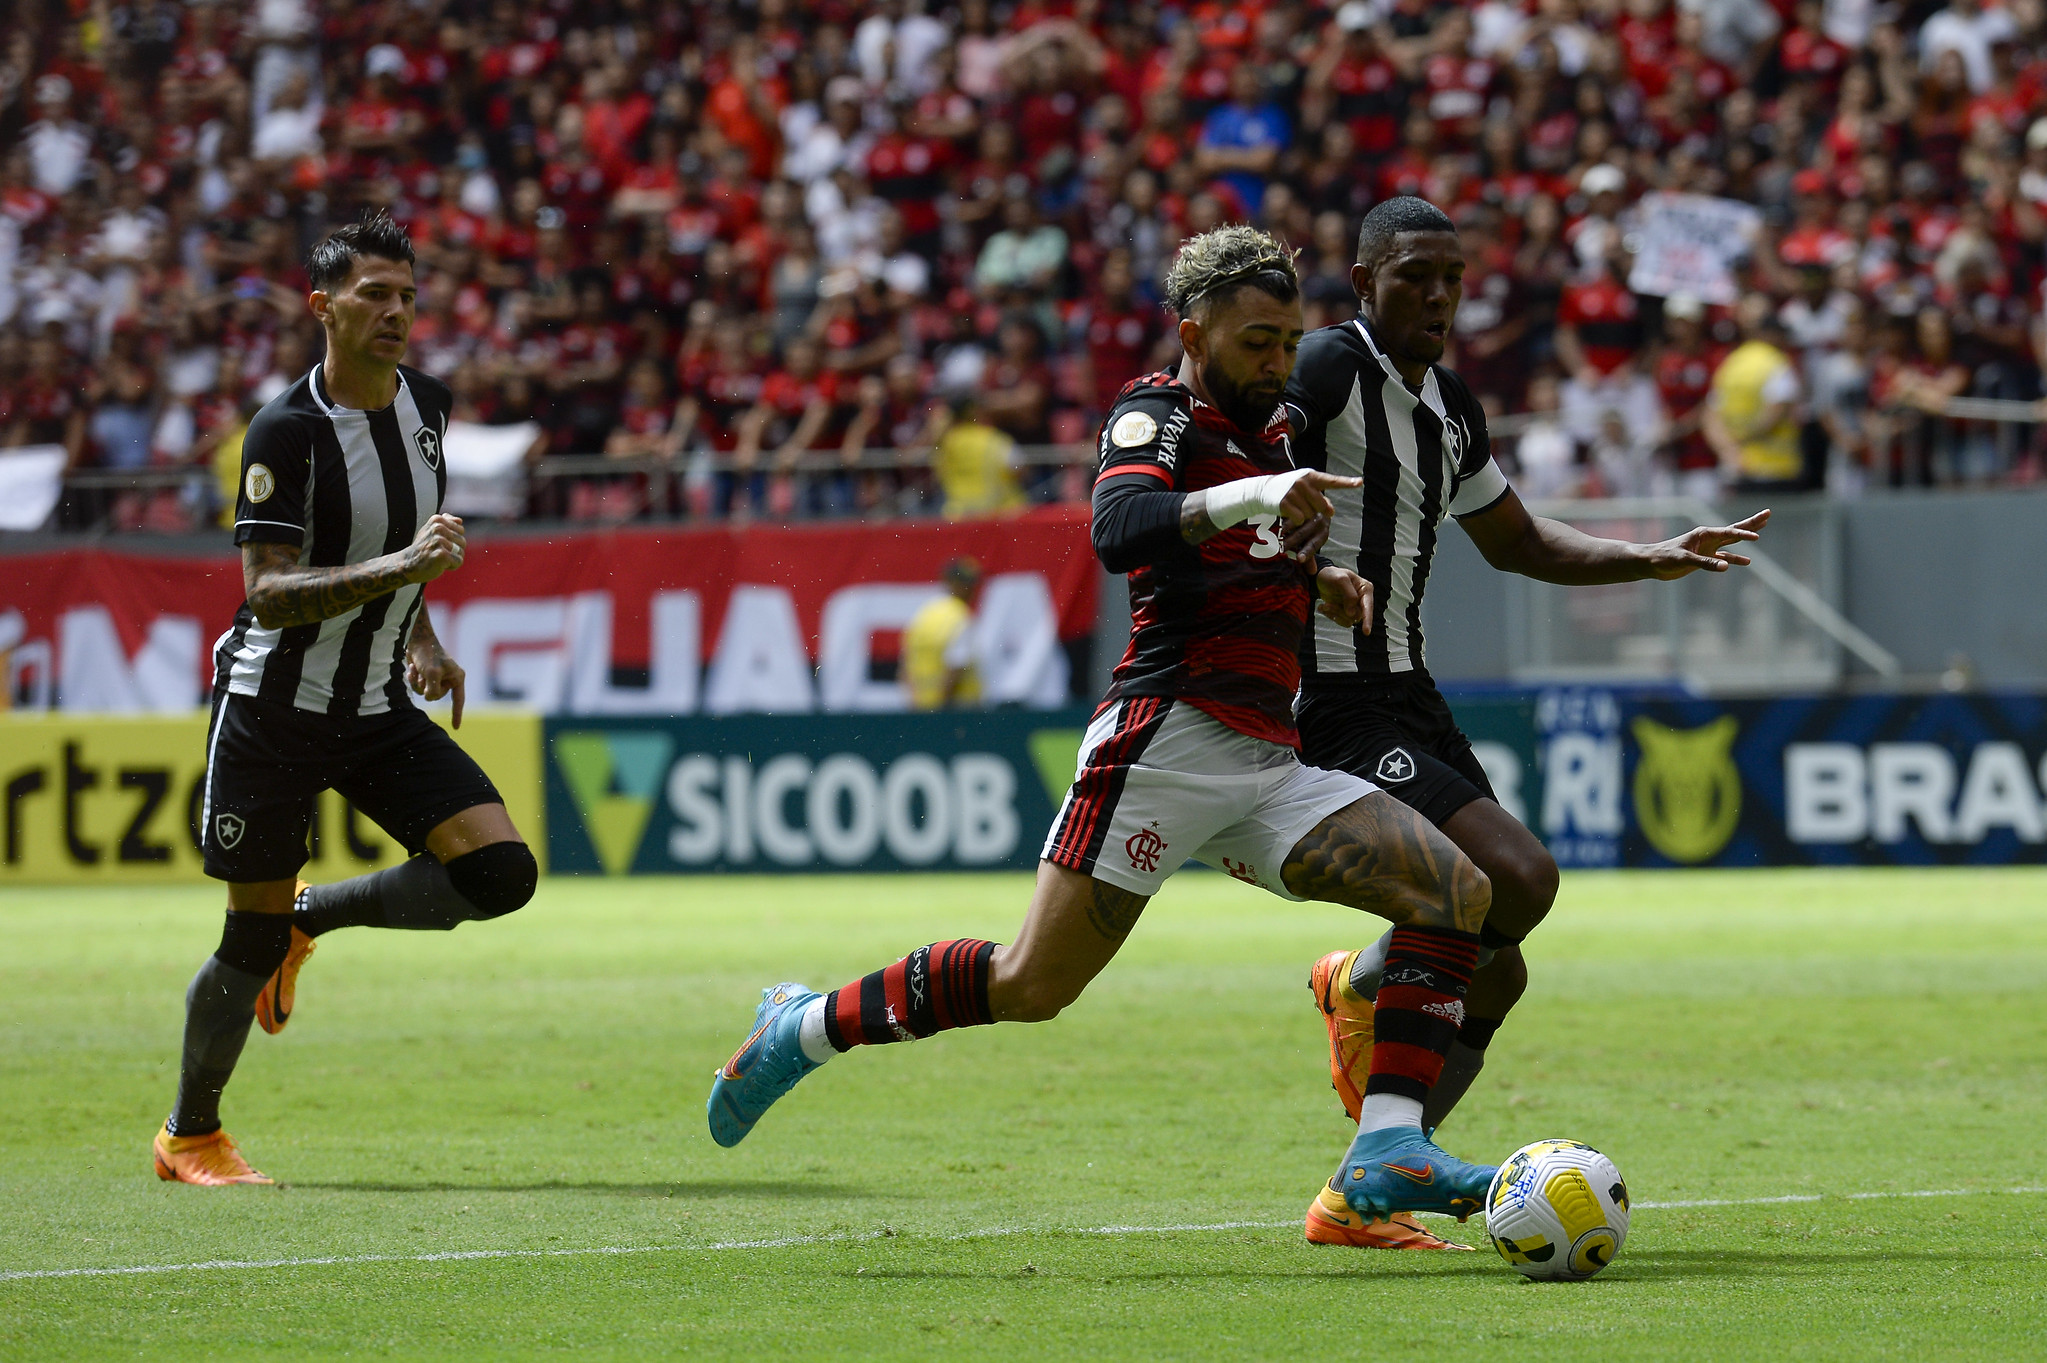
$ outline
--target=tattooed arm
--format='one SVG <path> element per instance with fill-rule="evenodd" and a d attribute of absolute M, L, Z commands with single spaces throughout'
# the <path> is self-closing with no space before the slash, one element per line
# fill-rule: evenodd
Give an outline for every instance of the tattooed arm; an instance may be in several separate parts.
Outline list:
<path fill-rule="evenodd" d="M 275 542 L 252 542 L 242 546 L 246 598 L 259 624 L 269 629 L 311 624 L 344 614 L 355 607 L 411 583 L 424 583 L 461 566 L 466 541 L 461 519 L 439 513 L 428 520 L 408 548 L 359 563 L 333 567 L 300 567 L 300 547 Z"/>

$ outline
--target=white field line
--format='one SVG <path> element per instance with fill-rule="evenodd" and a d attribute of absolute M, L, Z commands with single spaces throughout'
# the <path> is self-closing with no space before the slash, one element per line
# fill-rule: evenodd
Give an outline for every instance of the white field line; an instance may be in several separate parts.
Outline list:
<path fill-rule="evenodd" d="M 899 1232 L 879 1230 L 692 1244 L 505 1250 L 492 1249 L 404 1254 L 368 1254 L 51 1269 L 0 1270 L 0 1282 L 126 1276 L 201 1271 L 256 1270 L 309 1267 L 631 1255 L 709 1253 L 869 1241 L 897 1236 Z M 2017 1187 L 2008 1189 L 1883 1191 L 1840 1194 L 1785 1195 L 1756 1198 L 1633 1202 L 1633 1210 L 1708 1208 L 1842 1201 L 2047 1194 L 2047 1187 Z M 991 1227 L 937 1237 L 909 1237 L 956 1241 L 1032 1234 L 1110 1236 L 1212 1232 L 1241 1229 L 1280 1229 L 1298 1226 L 1298 1218 L 1281 1221 L 1233 1221 L 1146 1226 L 1126 1225 L 1075 1228 Z"/>

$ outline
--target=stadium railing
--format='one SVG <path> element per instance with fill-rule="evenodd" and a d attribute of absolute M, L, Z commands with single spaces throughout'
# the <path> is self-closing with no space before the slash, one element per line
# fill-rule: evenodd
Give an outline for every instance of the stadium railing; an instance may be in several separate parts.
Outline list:
<path fill-rule="evenodd" d="M 1509 672 L 1517 682 L 1677 682 L 1694 690 L 1721 694 L 1835 687 L 1846 678 L 1850 659 L 1887 683 L 1902 677 L 1900 659 L 1848 619 L 1841 609 L 1841 508 L 1821 498 L 1798 498 L 1777 506 L 1762 544 L 1742 547 L 1751 567 L 1722 574 L 1697 573 L 1674 582 L 1646 581 L 1569 589 L 1510 574 L 1506 579 Z M 1539 502 L 1530 509 L 1597 535 L 1646 542 L 1667 539 L 1697 525 L 1725 523 L 1734 510 L 1683 497 Z"/>
<path fill-rule="evenodd" d="M 814 490 L 845 474 L 888 472 L 910 475 L 882 510 L 897 514 L 940 514 L 944 498 L 932 449 L 867 449 L 850 459 L 835 449 L 809 450 L 789 460 L 765 453 L 747 465 L 728 452 L 690 451 L 674 458 L 579 454 L 546 456 L 521 469 L 495 499 L 499 509 L 469 514 L 607 520 L 608 516 L 570 517 L 565 487 L 576 483 L 643 478 L 643 496 L 633 518 L 664 520 L 702 516 L 701 507 L 692 507 L 688 488 L 714 482 L 728 490 L 735 478 L 790 479 L 798 491 L 782 514 L 801 519 L 870 513 L 878 508 L 847 506 L 842 499 L 816 495 Z M 1907 409 L 1890 411 L 1878 454 L 1884 470 L 1898 469 L 1904 484 L 1997 481 L 2034 455 L 2037 427 L 2047 423 L 2047 402 L 1956 397 L 1937 414 Z M 62 475 L 67 501 L 56 529 L 101 532 L 117 494 L 181 491 L 198 503 L 213 495 L 215 472 L 204 463 L 131 469 L 78 468 Z M 1013 446 L 1007 459 L 1029 501 L 1084 501 L 1088 490 L 1081 469 L 1095 458 L 1095 446 L 1089 442 Z M 1491 418 L 1490 432 L 1507 449 L 1539 416 L 1516 412 Z"/>

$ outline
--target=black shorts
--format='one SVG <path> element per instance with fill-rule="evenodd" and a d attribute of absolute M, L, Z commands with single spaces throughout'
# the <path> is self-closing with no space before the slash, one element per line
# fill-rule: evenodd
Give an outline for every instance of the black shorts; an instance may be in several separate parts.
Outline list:
<path fill-rule="evenodd" d="M 1402 801 L 1438 827 L 1471 801 L 1497 798 L 1468 738 L 1460 731 L 1446 702 L 1427 673 L 1418 672 L 1304 689 L 1296 709 L 1304 761 L 1313 766 L 1349 772 L 1370 781 Z"/>
<path fill-rule="evenodd" d="M 443 729 L 410 703 L 380 715 L 333 717 L 218 689 L 214 696 L 202 821 L 204 869 L 213 878 L 242 883 L 289 879 L 308 861 L 308 834 L 318 794 L 332 788 L 404 846 L 409 856 L 423 851 L 427 834 L 447 818 L 478 805 L 502 802 L 502 796 L 482 769 Z"/>

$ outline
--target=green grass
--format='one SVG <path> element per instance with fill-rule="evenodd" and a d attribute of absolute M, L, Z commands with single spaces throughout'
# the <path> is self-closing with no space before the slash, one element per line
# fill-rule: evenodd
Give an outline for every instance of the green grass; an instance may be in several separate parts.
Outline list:
<path fill-rule="evenodd" d="M 1890 871 L 1575 875 L 1530 950 L 1535 982 L 1444 1143 L 1489 1161 L 1546 1134 L 1585 1138 L 1616 1159 L 1639 1202 L 1825 1195 L 1819 1202 L 1639 1210 L 1621 1259 L 1591 1284 L 1529 1286 L 1493 1255 L 1403 1255 L 1306 1247 L 1297 1218 L 1349 1138 L 1324 1071 L 1321 1029 L 1302 986 L 1312 959 L 1371 930 L 1342 910 L 1283 904 L 1213 874 L 1174 880 L 1097 987 L 1054 1024 L 988 1029 L 844 1057 L 800 1087 L 734 1152 L 712 1145 L 702 1119 L 709 1074 L 745 1033 L 760 985 L 787 977 L 828 988 L 938 936 L 1011 934 L 1028 886 L 1022 877 L 551 881 L 521 915 L 447 936 L 351 931 L 328 938 L 302 980 L 299 1015 L 285 1037 L 253 1035 L 226 1108 L 231 1131 L 284 1188 L 205 1190 L 157 1183 L 146 1147 L 171 1098 L 183 986 L 218 932 L 218 891 L 7 891 L 0 919 L 0 1272 L 234 1260 L 398 1255 L 401 1261 L 0 1280 L 0 1357 L 619 1356 L 976 1358 L 1438 1356 L 1517 1359 L 2039 1357 L 2047 1330 L 2046 1197 L 2006 1191 L 2047 1184 L 2047 873 Z M 644 1249 L 641 1253 L 418 1261 L 436 1252 Z M 1950 1189 L 1968 1195 L 1847 1201 L 1840 1194 Z M 1088 1228 L 1206 1226 L 1248 1226 L 1104 1235 Z"/>

